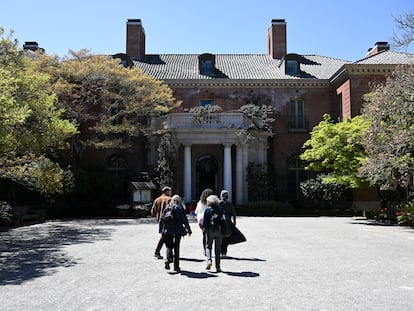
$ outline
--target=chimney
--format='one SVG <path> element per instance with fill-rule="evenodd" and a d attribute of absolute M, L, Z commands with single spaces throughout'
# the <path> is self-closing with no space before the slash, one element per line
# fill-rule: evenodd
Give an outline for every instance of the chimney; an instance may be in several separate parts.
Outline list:
<path fill-rule="evenodd" d="M 374 47 L 369 49 L 366 55 L 366 57 L 369 57 L 379 53 L 379 52 L 386 51 L 390 49 L 390 46 L 388 42 L 376 42 L 374 46 Z"/>
<path fill-rule="evenodd" d="M 25 45 L 24 43 L 23 48 L 26 52 L 27 50 L 36 51 L 45 52 L 45 50 L 44 49 L 39 47 L 38 43 L 35 41 L 25 41 Z"/>
<path fill-rule="evenodd" d="M 271 25 L 268 31 L 268 54 L 274 59 L 282 59 L 287 53 L 286 29 L 286 23 L 285 19 L 272 19 Z"/>
<path fill-rule="evenodd" d="M 131 59 L 136 58 L 142 58 L 145 54 L 145 32 L 140 19 L 128 19 L 127 23 L 126 40 L 126 53 Z"/>

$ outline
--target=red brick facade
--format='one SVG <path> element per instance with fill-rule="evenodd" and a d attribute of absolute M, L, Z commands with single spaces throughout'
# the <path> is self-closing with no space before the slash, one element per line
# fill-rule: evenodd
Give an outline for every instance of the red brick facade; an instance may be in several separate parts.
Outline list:
<path fill-rule="evenodd" d="M 414 60 L 412 54 L 399 54 L 389 51 L 389 47 L 382 43 L 370 51 L 367 57 L 354 63 L 324 56 L 288 54 L 286 42 L 286 23 L 283 19 L 272 20 L 268 33 L 268 55 L 213 55 L 208 53 L 201 55 L 145 55 L 145 32 L 140 20 L 127 20 L 127 34 L 126 53 L 133 60 L 134 65 L 155 78 L 163 81 L 172 88 L 175 98 L 183 103 L 178 112 L 184 113 L 200 105 L 201 100 L 209 100 L 223 109 L 223 114 L 239 111 L 241 106 L 250 103 L 271 105 L 274 112 L 273 135 L 267 138 L 266 157 L 254 154 L 255 150 L 249 147 L 249 159 L 262 159 L 269 168 L 274 180 L 274 199 L 297 199 L 297 187 L 300 180 L 306 177 L 306 173 L 296 160 L 298 155 L 303 152 L 302 146 L 310 136 L 310 130 L 322 120 L 324 114 L 328 112 L 334 120 L 342 120 L 360 114 L 363 103 L 363 95 L 370 91 L 372 83 L 382 82 L 397 64 Z M 180 152 L 177 170 L 178 184 L 173 186 L 177 193 L 184 193 L 187 201 L 197 198 L 202 186 L 197 169 L 198 161 L 204 156 L 209 156 L 217 162 L 215 182 L 216 191 L 230 185 L 233 189 L 232 194 L 242 203 L 249 199 L 245 196 L 239 196 L 237 190 L 249 191 L 238 179 L 244 174 L 240 173 L 239 159 L 247 158 L 239 141 L 228 141 L 230 130 L 223 129 L 223 139 L 203 143 L 202 139 L 189 140 L 190 135 L 188 129 L 184 141 L 179 129 L 175 129 Z M 132 173 L 138 174 L 156 161 L 157 154 L 154 145 L 149 151 L 142 142 L 124 156 Z M 231 177 L 226 176 L 226 158 L 230 155 L 231 163 Z M 195 137 L 204 131 L 207 134 L 216 130 L 195 127 Z M 301 126 L 292 126 L 292 113 L 300 117 Z M 101 159 L 108 158 L 109 154 L 101 155 Z M 207 74 L 202 71 L 212 66 Z M 90 156 L 91 166 L 95 156 Z M 185 184 L 188 177 L 192 181 Z"/>

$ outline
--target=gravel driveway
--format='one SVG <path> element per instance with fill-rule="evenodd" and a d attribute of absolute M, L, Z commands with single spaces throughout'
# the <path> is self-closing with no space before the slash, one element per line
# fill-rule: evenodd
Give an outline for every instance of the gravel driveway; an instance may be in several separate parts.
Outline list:
<path fill-rule="evenodd" d="M 65 310 L 210 310 L 365 310 L 414 310 L 414 229 L 405 227 L 376 225 L 367 221 L 348 218 L 309 217 L 305 218 L 268 218 L 238 217 L 238 227 L 247 237 L 247 242 L 229 246 L 229 258 L 222 260 L 222 273 L 206 272 L 201 241 L 201 233 L 195 223 L 191 222 L 193 236 L 182 239 L 181 250 L 181 274 L 174 274 L 166 271 L 162 260 L 154 259 L 153 254 L 158 237 L 156 222 L 151 219 L 99 219 L 56 221 L 14 229 L 0 233 L 0 311 Z"/>

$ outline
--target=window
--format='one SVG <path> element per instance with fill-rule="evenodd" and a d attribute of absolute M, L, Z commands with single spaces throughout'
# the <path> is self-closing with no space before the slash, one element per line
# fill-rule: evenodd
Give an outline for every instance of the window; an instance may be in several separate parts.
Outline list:
<path fill-rule="evenodd" d="M 214 100 L 208 99 L 202 99 L 203 100 L 200 100 L 199 104 L 201 104 L 199 105 L 203 107 L 208 106 L 213 106 L 215 105 Z"/>
<path fill-rule="evenodd" d="M 303 130 L 305 129 L 304 108 L 304 103 L 303 99 L 291 99 L 290 102 L 290 119 L 289 128 L 295 130 L 295 129 L 299 130 Z"/>
<path fill-rule="evenodd" d="M 114 175 L 115 176 L 125 176 L 127 169 L 127 163 L 123 157 L 119 155 L 114 155 L 109 158 L 107 166 L 107 171 Z"/>
<path fill-rule="evenodd" d="M 339 113 L 338 122 L 342 122 L 343 120 L 343 104 L 342 93 L 340 93 L 339 96 Z"/>
<path fill-rule="evenodd" d="M 215 75 L 215 55 L 208 53 L 204 53 L 206 54 L 199 55 L 199 71 L 201 75 L 204 75 L 212 77 Z"/>
<path fill-rule="evenodd" d="M 214 72 L 213 61 L 211 60 L 202 60 L 201 63 L 201 72 L 203 75 L 212 76 Z"/>
<path fill-rule="evenodd" d="M 300 76 L 301 72 L 300 71 L 300 64 L 301 56 L 297 54 L 293 53 L 289 53 L 291 54 L 287 54 L 284 58 L 285 68 L 285 74 L 293 76 Z"/>
<path fill-rule="evenodd" d="M 298 64 L 297 60 L 287 60 L 287 67 L 286 72 L 288 75 L 297 76 L 298 74 Z"/>
<path fill-rule="evenodd" d="M 302 193 L 300 187 L 300 183 L 305 181 L 309 179 L 311 173 L 303 168 L 305 167 L 304 162 L 300 160 L 299 156 L 294 156 L 288 160 L 288 195 L 290 199 L 298 199 L 302 198 Z"/>

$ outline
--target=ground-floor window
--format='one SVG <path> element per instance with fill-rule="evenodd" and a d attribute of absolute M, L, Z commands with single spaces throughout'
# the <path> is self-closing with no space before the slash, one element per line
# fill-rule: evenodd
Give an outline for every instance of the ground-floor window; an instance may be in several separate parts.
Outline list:
<path fill-rule="evenodd" d="M 300 183 L 305 181 L 309 179 L 311 174 L 309 171 L 305 170 L 305 163 L 300 159 L 298 155 L 293 157 L 288 160 L 288 193 L 289 199 L 294 199 L 298 200 L 303 198 L 300 188 Z"/>
<path fill-rule="evenodd" d="M 122 177 L 126 175 L 127 169 L 128 168 L 127 161 L 120 155 L 113 155 L 108 159 L 107 166 L 107 171 L 113 175 L 115 176 Z"/>

